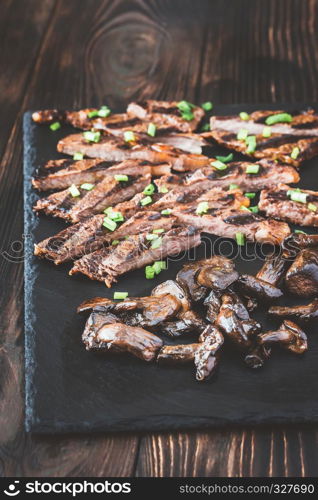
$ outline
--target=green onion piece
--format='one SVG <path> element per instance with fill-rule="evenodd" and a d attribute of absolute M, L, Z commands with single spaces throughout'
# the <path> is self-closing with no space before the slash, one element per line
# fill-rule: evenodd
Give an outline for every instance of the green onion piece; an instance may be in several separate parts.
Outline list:
<path fill-rule="evenodd" d="M 271 135 L 272 134 L 271 129 L 269 126 L 267 126 L 263 128 L 262 136 L 265 138 L 269 138 Z"/>
<path fill-rule="evenodd" d="M 84 157 L 83 153 L 77 152 L 73 155 L 73 160 L 82 160 Z"/>
<path fill-rule="evenodd" d="M 248 113 L 244 112 L 240 112 L 239 115 L 242 121 L 243 120 L 245 121 L 249 120 L 250 117 Z"/>
<path fill-rule="evenodd" d="M 291 189 L 287 191 L 287 195 L 289 196 L 294 192 L 300 192 L 298 193 L 302 192 L 300 188 L 295 188 Z"/>
<path fill-rule="evenodd" d="M 186 113 L 182 113 L 182 115 L 181 115 L 184 120 L 190 121 L 194 119 L 194 114 L 191 112 L 184 112 Z"/>
<path fill-rule="evenodd" d="M 208 111 L 212 110 L 213 106 L 213 103 L 211 101 L 207 101 L 207 102 L 202 103 L 201 107 L 206 111 Z"/>
<path fill-rule="evenodd" d="M 155 274 L 155 270 L 154 270 L 153 266 L 146 266 L 145 269 L 145 275 L 146 279 L 153 279 Z"/>
<path fill-rule="evenodd" d="M 297 191 L 291 191 L 289 195 L 291 200 L 296 202 L 305 203 L 307 202 L 307 193 L 305 193 Z"/>
<path fill-rule="evenodd" d="M 227 165 L 224 163 L 218 160 L 211 162 L 211 166 L 215 167 L 218 170 L 223 170 L 227 169 Z"/>
<path fill-rule="evenodd" d="M 124 134 L 124 140 L 127 142 L 134 142 L 136 140 L 135 135 L 133 131 L 125 131 Z"/>
<path fill-rule="evenodd" d="M 258 174 L 259 172 L 259 167 L 260 169 L 259 165 L 251 165 L 253 164 L 246 166 L 246 173 L 249 174 Z"/>
<path fill-rule="evenodd" d="M 294 232 L 294 233 L 301 234 L 307 234 L 307 233 L 301 230 L 299 230 L 295 229 Z"/>
<path fill-rule="evenodd" d="M 256 194 L 257 193 L 252 192 L 248 192 L 244 194 L 244 196 L 251 199 L 255 198 Z"/>
<path fill-rule="evenodd" d="M 242 246 L 244 246 L 245 242 L 245 237 L 244 233 L 240 232 L 237 232 L 235 236 L 237 245 Z"/>
<path fill-rule="evenodd" d="M 201 131 L 203 132 L 210 131 L 210 125 L 211 124 L 207 123 L 205 124 L 201 127 Z"/>
<path fill-rule="evenodd" d="M 77 197 L 81 195 L 79 194 L 81 194 L 79 190 L 76 186 L 77 185 L 73 184 L 69 187 L 69 191 L 72 197 Z"/>
<path fill-rule="evenodd" d="M 55 122 L 50 125 L 50 129 L 53 131 L 55 131 L 61 128 L 61 124 L 59 122 Z"/>
<path fill-rule="evenodd" d="M 228 154 L 230 155 L 224 156 L 216 156 L 216 159 L 221 162 L 223 163 L 227 163 L 232 161 L 233 159 L 233 153 Z"/>
<path fill-rule="evenodd" d="M 155 234 L 160 234 L 164 232 L 165 230 L 162 228 L 157 228 L 159 229 L 154 229 L 153 232 Z"/>
<path fill-rule="evenodd" d="M 312 203 L 308 203 L 307 208 L 310 210 L 315 212 L 315 210 L 316 212 L 318 207 L 314 204 Z"/>
<path fill-rule="evenodd" d="M 94 110 L 92 111 L 87 114 L 88 118 L 93 118 L 98 116 L 98 110 Z"/>
<path fill-rule="evenodd" d="M 194 109 L 194 105 L 187 101 L 183 100 L 177 104 L 178 109 L 183 113 L 190 113 L 192 109 L 193 107 Z"/>
<path fill-rule="evenodd" d="M 208 202 L 203 202 L 205 201 L 201 202 L 200 202 L 197 207 L 196 212 L 197 215 L 201 215 L 208 212 L 209 206 Z"/>
<path fill-rule="evenodd" d="M 165 194 L 169 192 L 169 191 L 167 187 L 163 185 L 164 186 L 160 186 L 158 191 L 160 192 L 158 193 Z"/>
<path fill-rule="evenodd" d="M 111 114 L 111 110 L 106 106 L 102 106 L 99 110 L 98 112 L 98 116 L 101 117 L 107 117 Z"/>
<path fill-rule="evenodd" d="M 146 240 L 148 241 L 152 241 L 158 238 L 159 237 L 155 234 L 150 233 L 146 234 Z"/>
<path fill-rule="evenodd" d="M 124 221 L 124 216 L 119 212 L 108 212 L 107 214 L 109 219 L 110 219 L 116 222 L 120 222 Z"/>
<path fill-rule="evenodd" d="M 112 246 L 116 246 L 121 242 L 118 240 L 113 240 L 112 242 Z"/>
<path fill-rule="evenodd" d="M 110 230 L 110 231 L 114 231 L 116 229 L 117 225 L 117 223 L 109 218 L 110 217 L 105 217 L 103 221 L 103 226 Z"/>
<path fill-rule="evenodd" d="M 83 189 L 89 191 L 93 189 L 95 185 L 95 184 L 88 183 L 84 183 L 80 186 L 82 190 Z"/>
<path fill-rule="evenodd" d="M 236 184 L 230 184 L 229 186 L 229 190 L 237 189 L 240 187 Z"/>
<path fill-rule="evenodd" d="M 111 207 L 106 207 L 108 208 L 104 209 L 103 213 L 107 215 L 112 212 L 113 212 L 113 208 Z"/>
<path fill-rule="evenodd" d="M 250 211 L 249 208 L 244 205 L 241 205 L 240 208 L 240 210 L 249 211 Z"/>
<path fill-rule="evenodd" d="M 128 296 L 128 292 L 114 292 L 113 299 L 116 300 L 122 300 L 127 298 Z"/>
<path fill-rule="evenodd" d="M 98 131 L 86 131 L 83 134 L 84 139 L 89 142 L 93 142 L 98 143 L 99 142 L 101 137 L 101 133 Z"/>
<path fill-rule="evenodd" d="M 148 126 L 147 134 L 152 137 L 154 137 L 156 134 L 156 130 L 157 128 L 155 124 L 154 123 L 150 123 Z"/>
<path fill-rule="evenodd" d="M 162 216 L 163 215 L 170 215 L 172 213 L 172 209 L 168 208 L 161 211 Z"/>
<path fill-rule="evenodd" d="M 247 148 L 246 151 L 247 154 L 251 154 L 255 152 L 256 148 L 256 136 L 248 136 L 245 140 Z"/>
<path fill-rule="evenodd" d="M 151 196 L 146 196 L 145 198 L 141 199 L 140 204 L 143 206 L 145 206 L 152 203 L 152 199 Z"/>
<path fill-rule="evenodd" d="M 296 160 L 300 152 L 300 149 L 298 147 L 294 147 L 292 151 L 290 157 L 295 160 Z"/>
<path fill-rule="evenodd" d="M 152 241 L 151 246 L 152 249 L 156 249 L 160 247 L 161 247 L 162 243 L 162 237 L 157 237 L 156 239 Z"/>
<path fill-rule="evenodd" d="M 130 178 L 126 175 L 122 174 L 116 174 L 114 177 L 116 181 L 123 182 L 127 182 L 129 179 Z"/>
<path fill-rule="evenodd" d="M 248 135 L 248 131 L 244 129 L 240 129 L 237 135 L 237 139 L 240 140 L 244 140 L 246 139 Z"/>
<path fill-rule="evenodd" d="M 155 186 L 152 184 L 148 184 L 150 185 L 147 185 L 143 191 L 143 194 L 147 195 L 151 195 L 153 194 L 155 190 Z"/>
<path fill-rule="evenodd" d="M 277 123 L 290 123 L 292 120 L 292 116 L 288 113 L 279 113 L 277 114 L 271 115 L 267 117 L 265 121 L 266 125 L 273 125 Z"/>
<path fill-rule="evenodd" d="M 158 275 L 162 270 L 162 261 L 158 261 L 154 262 L 154 263 L 152 267 L 155 273 L 156 274 Z"/>
<path fill-rule="evenodd" d="M 249 207 L 250 212 L 254 213 L 258 213 L 259 211 L 259 210 L 258 206 L 251 206 L 253 207 Z"/>

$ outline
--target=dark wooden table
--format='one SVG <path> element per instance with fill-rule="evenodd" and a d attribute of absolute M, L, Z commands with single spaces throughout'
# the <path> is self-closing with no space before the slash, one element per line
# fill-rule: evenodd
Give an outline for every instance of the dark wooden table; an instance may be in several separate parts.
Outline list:
<path fill-rule="evenodd" d="M 36 437 L 26 434 L 23 429 L 23 332 L 22 165 L 21 117 L 26 109 L 51 107 L 72 108 L 105 103 L 113 107 L 135 98 L 186 99 L 199 103 L 211 98 L 214 102 L 223 103 L 245 102 L 318 101 L 318 0 L 2 0 L 0 15 L 0 142 L 1 264 L 0 437 L 0 475 L 16 476 L 316 476 L 318 464 L 317 429 L 312 427 L 252 428 L 158 434 Z"/>

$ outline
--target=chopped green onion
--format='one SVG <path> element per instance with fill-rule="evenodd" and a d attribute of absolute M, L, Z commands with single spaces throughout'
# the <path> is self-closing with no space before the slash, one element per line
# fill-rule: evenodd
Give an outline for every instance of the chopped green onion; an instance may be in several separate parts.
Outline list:
<path fill-rule="evenodd" d="M 124 221 L 124 216 L 119 212 L 108 212 L 107 214 L 109 219 L 110 219 L 116 222 L 120 222 Z"/>
<path fill-rule="evenodd" d="M 152 249 L 156 249 L 161 247 L 162 241 L 162 237 L 157 237 L 156 239 L 152 241 L 151 246 Z"/>
<path fill-rule="evenodd" d="M 248 135 L 248 131 L 245 129 L 240 129 L 237 135 L 237 139 L 240 140 L 244 140 L 246 139 Z"/>
<path fill-rule="evenodd" d="M 160 192 L 158 193 L 165 194 L 169 192 L 169 191 L 167 187 L 163 185 L 164 186 L 160 186 L 158 190 Z"/>
<path fill-rule="evenodd" d="M 223 163 L 227 163 L 232 161 L 233 159 L 233 153 L 228 154 L 230 155 L 224 156 L 216 156 L 216 159 L 221 162 Z"/>
<path fill-rule="evenodd" d="M 178 109 L 183 113 L 190 113 L 192 109 L 193 107 L 194 109 L 194 105 L 187 101 L 183 100 L 177 104 Z"/>
<path fill-rule="evenodd" d="M 106 106 L 102 106 L 99 110 L 98 112 L 98 116 L 101 117 L 107 117 L 111 114 L 111 110 Z"/>
<path fill-rule="evenodd" d="M 186 113 L 182 113 L 182 115 L 181 115 L 184 120 L 190 121 L 194 119 L 194 114 L 191 112 L 184 112 Z"/>
<path fill-rule="evenodd" d="M 237 232 L 235 236 L 237 245 L 242 246 L 245 244 L 245 237 L 244 233 L 240 232 Z"/>
<path fill-rule="evenodd" d="M 128 296 L 128 292 L 114 292 L 113 299 L 116 300 L 122 300 L 127 298 Z"/>
<path fill-rule="evenodd" d="M 239 187 L 239 185 L 235 184 L 230 184 L 229 186 L 229 190 L 238 189 Z"/>
<path fill-rule="evenodd" d="M 249 211 L 250 211 L 249 208 L 244 205 L 241 205 L 240 208 L 240 210 Z"/>
<path fill-rule="evenodd" d="M 247 136 L 245 140 L 247 148 L 246 151 L 247 154 L 251 154 L 255 152 L 256 148 L 256 136 Z"/>
<path fill-rule="evenodd" d="M 259 172 L 259 167 L 260 169 L 259 165 L 248 165 L 246 168 L 246 173 L 249 174 L 258 174 Z"/>
<path fill-rule="evenodd" d="M 155 273 L 155 274 L 159 274 L 162 270 L 166 269 L 166 262 L 164 261 L 155 261 L 152 267 Z"/>
<path fill-rule="evenodd" d="M 289 123 L 292 121 L 292 117 L 290 114 L 286 113 L 280 113 L 272 115 L 271 115 L 267 117 L 265 121 L 266 125 L 273 125 L 277 123 Z"/>
<path fill-rule="evenodd" d="M 300 149 L 298 147 L 294 147 L 292 151 L 290 157 L 295 160 L 296 160 L 300 152 Z"/>
<path fill-rule="evenodd" d="M 129 179 L 130 178 L 126 175 L 122 174 L 116 174 L 114 177 L 116 181 L 123 182 L 127 182 Z"/>
<path fill-rule="evenodd" d="M 101 137 L 101 133 L 98 131 L 86 131 L 83 133 L 83 137 L 89 142 L 93 142 L 97 143 L 99 142 Z"/>
<path fill-rule="evenodd" d="M 250 117 L 248 113 L 244 112 L 240 112 L 239 115 L 242 121 L 243 120 L 245 121 L 249 120 Z"/>
<path fill-rule="evenodd" d="M 295 229 L 294 232 L 294 233 L 301 234 L 308 234 L 304 232 L 305 231 Z"/>
<path fill-rule="evenodd" d="M 307 208 L 310 210 L 315 212 L 315 210 L 316 212 L 318 207 L 314 204 L 312 203 L 308 203 Z"/>
<path fill-rule="evenodd" d="M 249 210 L 253 213 L 258 213 L 259 211 L 259 210 L 258 206 L 251 206 L 253 207 L 249 207 Z"/>
<path fill-rule="evenodd" d="M 83 153 L 77 152 L 73 155 L 73 160 L 82 160 L 84 157 Z"/>
<path fill-rule="evenodd" d="M 296 191 L 290 190 L 286 193 L 289 194 L 291 200 L 296 202 L 305 203 L 307 202 L 307 193 L 305 193 L 298 191 Z"/>
<path fill-rule="evenodd" d="M 124 140 L 127 142 L 134 142 L 136 140 L 135 135 L 133 131 L 125 131 L 124 134 Z"/>
<path fill-rule="evenodd" d="M 141 199 L 140 204 L 143 206 L 145 206 L 152 203 L 152 199 L 151 196 L 146 196 L 145 198 Z"/>
<path fill-rule="evenodd" d="M 257 193 L 252 192 L 248 192 L 244 194 L 244 196 L 251 199 L 255 198 L 256 194 Z"/>
<path fill-rule="evenodd" d="M 79 194 L 81 194 L 79 190 L 76 186 L 77 185 L 73 184 L 69 187 L 69 191 L 72 197 L 77 197 L 81 195 Z"/>
<path fill-rule="evenodd" d="M 98 110 L 94 110 L 92 111 L 87 114 L 88 118 L 93 118 L 98 116 Z"/>
<path fill-rule="evenodd" d="M 201 131 L 203 132 L 210 131 L 210 125 L 211 124 L 207 123 L 205 124 L 201 127 Z"/>
<path fill-rule="evenodd" d="M 200 202 L 197 207 L 196 212 L 197 215 L 201 215 L 208 212 L 209 206 L 208 202 L 204 201 L 202 202 Z"/>
<path fill-rule="evenodd" d="M 146 240 L 148 241 L 152 241 L 158 238 L 159 237 L 155 234 L 150 233 L 146 234 Z"/>
<path fill-rule="evenodd" d="M 154 123 L 150 123 L 148 126 L 147 134 L 152 137 L 154 137 L 156 134 L 156 130 L 157 128 L 155 124 Z"/>
<path fill-rule="evenodd" d="M 108 214 L 113 212 L 113 208 L 111 207 L 106 207 L 108 208 L 104 209 L 103 213 L 107 215 L 108 215 Z"/>
<path fill-rule="evenodd" d="M 80 186 L 82 190 L 83 189 L 89 191 L 93 189 L 95 185 L 95 184 L 88 183 L 84 183 Z"/>
<path fill-rule="evenodd" d="M 105 217 L 103 221 L 103 226 L 110 230 L 110 231 L 114 231 L 116 229 L 117 225 L 117 223 L 109 218 L 110 217 Z"/>
<path fill-rule="evenodd" d="M 295 188 L 291 189 L 287 191 L 287 195 L 289 196 L 292 194 L 290 193 L 297 192 L 302 192 L 300 188 Z"/>
<path fill-rule="evenodd" d="M 155 186 L 152 184 L 148 184 L 150 185 L 147 185 L 143 191 L 143 194 L 147 195 L 151 195 L 153 194 L 155 190 Z"/>
<path fill-rule="evenodd" d="M 202 103 L 201 107 L 206 111 L 208 111 L 212 110 L 213 106 L 213 103 L 211 101 L 207 101 L 207 102 Z"/>
<path fill-rule="evenodd" d="M 218 160 L 211 162 L 211 166 L 215 167 L 218 170 L 223 170 L 227 169 L 227 165 L 224 163 Z"/>
<path fill-rule="evenodd" d="M 61 124 L 59 122 L 55 122 L 50 125 L 50 129 L 53 131 L 55 131 L 61 128 Z"/>
<path fill-rule="evenodd" d="M 269 126 L 267 126 L 263 128 L 262 136 L 265 138 L 269 138 L 271 135 L 272 134 L 271 129 Z"/>
<path fill-rule="evenodd" d="M 172 213 L 172 209 L 168 208 L 161 211 L 162 216 L 163 215 L 170 215 Z"/>
<path fill-rule="evenodd" d="M 116 246 L 121 242 L 118 240 L 113 240 L 112 242 L 112 246 Z"/>
<path fill-rule="evenodd" d="M 155 274 L 155 270 L 154 270 L 153 266 L 146 266 L 145 269 L 145 275 L 146 279 L 153 279 Z"/>
<path fill-rule="evenodd" d="M 165 230 L 162 228 L 157 228 L 159 229 L 154 229 L 153 232 L 155 234 L 160 234 L 164 232 Z"/>

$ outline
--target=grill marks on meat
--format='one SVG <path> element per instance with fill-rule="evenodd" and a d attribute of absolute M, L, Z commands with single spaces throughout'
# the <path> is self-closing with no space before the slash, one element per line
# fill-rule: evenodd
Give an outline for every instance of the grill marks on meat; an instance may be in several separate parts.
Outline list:
<path fill-rule="evenodd" d="M 117 281 L 119 276 L 129 271 L 141 268 L 158 260 L 161 260 L 168 255 L 176 255 L 185 250 L 199 245 L 201 241 L 199 233 L 191 229 L 176 228 L 169 231 L 162 236 L 161 246 L 155 249 L 151 248 L 151 242 L 147 241 L 145 233 L 138 235 L 131 236 L 119 243 L 116 247 L 99 250 L 76 261 L 69 274 L 82 273 L 92 279 L 105 282 L 106 286 L 111 287 L 112 283 Z"/>
<path fill-rule="evenodd" d="M 70 193 L 69 189 L 52 194 L 45 198 L 40 199 L 36 204 L 34 208 L 35 212 L 43 212 L 48 215 L 61 218 L 74 223 L 92 215 L 101 212 L 108 207 L 125 200 L 129 200 L 137 193 L 141 191 L 151 182 L 151 177 L 149 173 L 143 176 L 130 177 L 127 182 L 117 181 L 113 176 L 108 176 L 95 185 L 94 189 L 89 191 L 79 188 L 80 196 L 74 197 Z"/>
<path fill-rule="evenodd" d="M 304 226 L 318 226 L 318 192 L 307 190 L 300 190 L 306 194 L 306 203 L 295 201 L 293 201 L 288 194 L 288 190 L 294 189 L 286 185 L 280 184 L 275 188 L 263 190 L 260 197 L 259 207 L 267 216 L 272 217 L 292 223 Z M 316 212 L 307 207 L 316 207 Z"/>
<path fill-rule="evenodd" d="M 279 123 L 271 126 L 271 136 L 267 139 L 262 136 L 266 118 L 271 115 L 282 113 L 284 111 L 260 111 L 252 113 L 249 120 L 245 121 L 241 120 L 239 116 L 212 117 L 210 121 L 211 132 L 204 134 L 205 138 L 209 136 L 221 145 L 240 152 L 247 155 L 245 141 L 241 141 L 237 139 L 238 132 L 242 129 L 246 130 L 248 134 L 256 136 L 257 146 L 255 152 L 251 155 L 255 158 L 268 158 L 292 165 L 298 167 L 303 161 L 313 158 L 318 152 L 318 116 L 312 110 L 299 114 L 294 114 L 291 123 Z M 296 146 L 300 149 L 297 158 L 292 158 L 291 153 Z"/>

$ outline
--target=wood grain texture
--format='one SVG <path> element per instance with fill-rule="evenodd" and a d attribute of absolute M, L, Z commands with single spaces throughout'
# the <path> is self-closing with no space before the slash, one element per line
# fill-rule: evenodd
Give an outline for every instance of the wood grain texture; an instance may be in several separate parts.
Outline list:
<path fill-rule="evenodd" d="M 0 22 L 1 51 L 0 60 L 1 107 L 0 166 L 1 234 L 2 252 L 0 263 L 2 291 L 0 296 L 1 308 L 0 447 L 0 474 L 8 476 L 133 476 L 298 476 L 317 475 L 318 467 L 317 428 L 231 429 L 207 432 L 194 432 L 137 436 L 69 436 L 49 438 L 26 435 L 23 430 L 23 333 L 22 329 L 23 253 L 22 239 L 21 116 L 25 109 L 51 107 L 81 107 L 86 105 L 107 103 L 111 106 L 120 106 L 135 98 L 185 98 L 199 103 L 208 99 L 224 103 L 245 102 L 318 101 L 317 89 L 318 57 L 318 0 L 202 0 L 198 3 L 190 0 L 121 0 L 2 0 Z"/>

